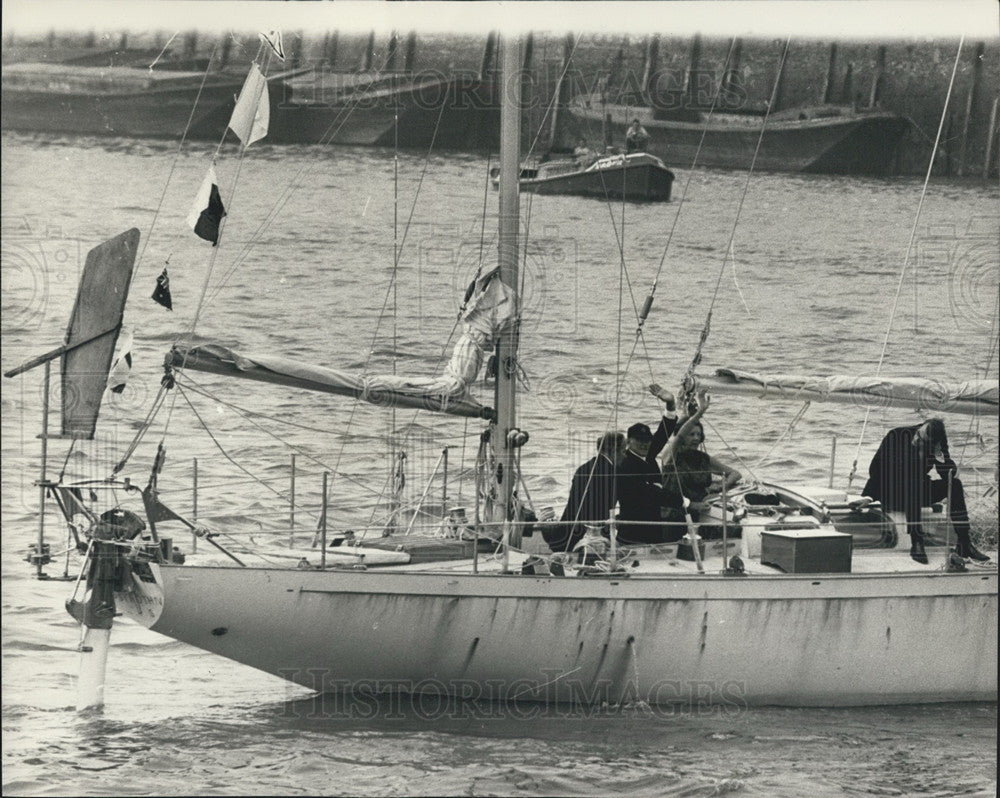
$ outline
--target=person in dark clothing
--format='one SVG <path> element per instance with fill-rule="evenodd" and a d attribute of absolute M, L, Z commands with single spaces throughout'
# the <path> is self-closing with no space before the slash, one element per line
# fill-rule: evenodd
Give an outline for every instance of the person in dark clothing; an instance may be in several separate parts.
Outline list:
<path fill-rule="evenodd" d="M 603 434 L 598 442 L 598 454 L 577 469 L 573 477 L 569 497 L 560 524 L 541 529 L 543 537 L 551 550 L 555 552 L 570 551 L 584 535 L 586 524 L 606 526 L 610 514 L 617 502 L 617 470 L 620 466 L 624 455 L 624 436 L 617 432 Z"/>
<path fill-rule="evenodd" d="M 672 542 L 684 535 L 684 528 L 662 526 L 664 520 L 683 520 L 683 505 L 664 492 L 661 482 L 661 473 L 656 459 L 676 426 L 677 417 L 673 395 L 651 385 L 652 392 L 665 401 L 666 409 L 654 435 L 646 424 L 636 423 L 627 431 L 625 456 L 618 473 L 619 521 L 644 523 L 624 523 L 618 526 L 618 541 L 627 544 L 644 544 Z"/>
<path fill-rule="evenodd" d="M 921 508 L 942 500 L 948 495 L 949 474 L 951 478 L 951 519 L 958 541 L 956 551 L 960 556 L 982 562 L 990 559 L 972 544 L 963 486 L 956 475 L 957 467 L 950 457 L 944 422 L 938 418 L 932 418 L 922 424 L 891 429 L 884 437 L 870 464 L 868 481 L 861 493 L 881 502 L 884 509 L 891 511 L 903 511 L 911 539 L 911 558 L 922 564 L 928 563 L 921 523 Z M 932 481 L 929 474 L 933 467 L 940 478 Z"/>

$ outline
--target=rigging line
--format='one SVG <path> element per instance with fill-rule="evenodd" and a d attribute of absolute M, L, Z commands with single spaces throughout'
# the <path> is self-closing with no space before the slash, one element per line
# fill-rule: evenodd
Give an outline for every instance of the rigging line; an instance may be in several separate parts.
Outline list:
<path fill-rule="evenodd" d="M 394 97 L 393 138 L 393 241 L 392 274 L 390 284 L 392 299 L 392 326 L 391 333 L 392 349 L 391 362 L 393 375 L 397 374 L 398 352 L 398 274 L 400 255 L 400 246 L 398 230 L 399 204 L 399 161 L 398 130 L 399 114 L 397 93 Z M 393 473 L 392 468 L 402 467 L 396 461 L 396 428 L 397 414 L 394 402 L 389 413 L 389 474 Z M 394 492 L 391 501 L 397 513 L 402 486 Z"/>
<path fill-rule="evenodd" d="M 218 449 L 225 459 L 255 482 L 273 493 L 280 498 L 288 500 L 288 495 L 268 484 L 259 478 L 246 468 L 238 463 L 225 449 L 214 435 L 189 398 L 184 390 L 181 386 L 176 386 L 178 394 L 182 396 L 204 429 L 206 433 Z"/>
<path fill-rule="evenodd" d="M 960 39 L 934 143 L 928 165 L 904 259 L 899 275 L 895 294 L 875 373 L 875 377 L 879 375 L 883 366 L 888 344 L 906 273 L 914 243 L 923 206 L 942 134 L 964 42 L 964 34 Z M 851 469 L 848 478 L 848 490 L 850 488 L 857 470 L 857 464 L 871 412 L 870 406 L 865 413 Z M 915 278 L 916 280 L 916 266 L 914 265 Z"/>
<path fill-rule="evenodd" d="M 172 43 L 176 37 L 180 34 L 180 30 L 178 30 L 170 37 L 159 53 L 148 66 L 147 68 L 151 73 L 154 67 L 160 60 Z M 218 46 L 217 42 L 215 46 Z"/>
<path fill-rule="evenodd" d="M 722 264 L 720 268 L 706 317 L 695 352 L 684 379 L 686 385 L 691 386 L 695 367 L 700 363 L 703 348 L 709 334 L 712 315 L 728 260 L 728 256 L 732 248 L 742 211 L 759 154 L 769 118 L 775 104 L 791 39 L 787 38 L 779 62 L 776 77 L 761 126 L 754 152 L 737 208 Z"/>
<path fill-rule="evenodd" d="M 216 264 L 224 231 L 227 225 L 227 215 L 223 214 L 219 222 L 217 234 L 208 261 L 205 276 L 188 334 L 191 340 L 194 340 L 194 334 L 204 308 L 212 274 Z M 271 51 L 266 49 L 263 41 L 259 44 L 257 58 L 253 63 L 256 68 L 258 59 L 262 60 L 264 82 L 254 102 L 255 107 L 259 102 L 261 93 L 268 91 L 266 77 L 271 60 Z M 235 201 L 237 187 L 249 144 L 241 142 L 236 170 L 230 185 L 229 200 L 232 206 Z M 175 393 L 170 402 L 161 437 L 161 443 L 165 440 L 176 404 L 177 398 Z M 228 125 L 220 137 L 213 160 L 214 165 L 221 151 L 228 129 Z M 191 352 L 189 348 L 184 354 L 180 367 L 182 371 Z M 179 334 L 174 341 L 179 340 L 184 336 Z"/>
<path fill-rule="evenodd" d="M 188 118 L 172 159 L 168 174 L 146 235 L 143 239 L 143 243 L 132 269 L 131 282 L 134 282 L 143 259 L 157 221 L 165 201 L 166 195 L 188 134 L 204 88 L 218 49 L 218 42 L 216 42 L 203 75 Z M 178 34 L 176 32 L 170 41 Z M 152 69 L 153 64 L 148 68 Z"/>
<path fill-rule="evenodd" d="M 395 297 L 398 269 L 401 256 L 412 222 L 421 190 L 429 167 L 429 160 L 435 144 L 446 103 L 442 102 L 428 149 L 424 159 L 423 165 L 403 232 L 403 237 L 394 256 L 393 268 L 389 286 L 382 304 L 372 337 L 372 341 L 365 364 L 366 373 L 374 354 L 378 335 L 390 297 Z M 404 443 L 408 438 L 417 417 L 415 413 L 404 434 Z M 348 431 L 354 415 L 353 409 L 348 421 Z M 457 319 L 452 328 L 452 335 L 457 327 Z M 343 455 L 343 446 L 346 446 L 346 435 L 340 454 Z M 395 359 L 395 345 L 392 352 Z M 341 458 L 338 454 L 338 466 Z M 443 360 L 444 349 L 440 359 Z"/>
<path fill-rule="evenodd" d="M 111 477 L 117 474 L 122 470 L 138 447 L 145 434 L 151 426 L 155 416 L 161 407 L 167 389 L 165 381 L 161 381 L 159 390 L 145 418 L 136 433 L 131 443 L 119 461 L 112 470 Z"/>
<path fill-rule="evenodd" d="M 216 401 L 227 406 L 254 426 L 280 443 L 318 465 L 326 470 L 332 470 L 328 464 L 315 457 L 300 447 L 282 438 L 251 418 L 249 413 L 236 406 L 217 399 L 204 391 L 194 390 L 194 392 L 205 396 L 211 400 Z M 367 487 L 362 481 L 347 475 L 343 475 L 346 480 L 361 487 Z M 264 482 L 258 477 L 251 475 L 256 482 Z M 185 395 L 186 402 L 191 405 L 190 399 Z M 373 489 L 367 488 L 370 492 L 375 493 Z"/>
<path fill-rule="evenodd" d="M 71 455 L 76 443 L 77 439 L 74 435 L 72 439 L 65 458 L 57 480 L 58 483 L 62 483 Z"/>
<path fill-rule="evenodd" d="M 760 482 L 760 480 L 749 463 L 744 460 L 732 445 L 730 445 L 716 428 L 703 416 L 701 420 L 718 438 L 722 443 L 730 454 L 745 468 L 755 482 Z"/>
<path fill-rule="evenodd" d="M 777 94 L 790 43 L 790 38 L 786 40 L 782 54 L 779 60 L 777 75 L 763 120 L 751 163 L 739 202 L 727 245 L 722 268 L 717 279 L 709 310 L 710 314 L 716 300 L 724 273 L 727 260 L 732 249 L 739 221 L 762 144 L 768 121 L 777 99 Z"/>
<path fill-rule="evenodd" d="M 722 80 L 713 95 L 711 104 L 702 129 L 701 134 L 684 186 L 684 190 L 677 208 L 660 260 L 651 291 L 654 295 L 680 216 L 689 193 L 688 189 L 695 173 L 695 168 L 707 134 L 708 127 L 714 114 L 722 90 Z M 731 42 L 730 47 L 723 65 L 723 74 L 725 74 L 730 63 L 736 44 L 735 37 Z"/>
<path fill-rule="evenodd" d="M 621 238 L 619 250 L 619 282 L 616 345 L 616 362 L 614 416 L 614 426 L 618 428 L 618 408 L 621 397 L 623 378 L 621 363 L 622 332 L 624 309 L 624 288 L 626 281 L 625 250 L 626 221 L 625 212 L 625 184 L 626 162 L 623 157 L 622 164 L 622 183 L 621 220 L 620 226 L 621 232 Z M 631 291 L 631 286 L 629 282 L 630 295 L 633 306 L 633 311 L 638 315 L 635 299 Z"/>
<path fill-rule="evenodd" d="M 486 176 L 486 180 L 484 181 L 483 206 L 481 220 L 480 242 L 478 264 L 474 280 L 479 278 L 481 272 L 484 254 L 486 220 L 489 189 L 491 178 L 490 170 L 491 162 L 491 153 L 487 153 Z"/>
<path fill-rule="evenodd" d="M 279 195 L 276 201 L 234 259 L 229 269 L 223 276 L 213 293 L 209 298 L 209 303 L 213 302 L 221 291 L 226 286 L 237 269 L 242 266 L 249 254 L 259 241 L 262 234 L 274 221 L 296 190 L 300 187 L 299 180 L 309 167 L 308 163 L 301 166 Z M 333 140 L 345 126 L 360 103 L 364 89 L 370 88 L 376 84 L 383 71 L 379 70 L 371 82 L 361 89 L 356 90 L 358 96 L 355 100 L 339 110 L 331 122 L 317 140 L 317 144 L 324 145 Z"/>
<path fill-rule="evenodd" d="M 274 416 L 257 411 L 250 410 L 227 401 L 206 389 L 199 383 L 193 380 L 186 372 L 183 377 L 187 389 L 219 404 L 226 406 L 241 414 L 259 418 L 311 432 L 322 434 L 329 433 L 329 428 L 322 428 L 298 423 L 279 416 Z M 177 375 L 176 380 L 182 380 L 181 375 Z"/>
<path fill-rule="evenodd" d="M 730 261 L 732 268 L 734 286 L 748 316 L 752 318 L 752 314 L 743 293 L 738 281 L 736 265 L 736 259 L 734 250 L 731 244 L 729 253 Z"/>
<path fill-rule="evenodd" d="M 791 432 L 804 415 L 811 405 L 811 400 L 806 400 L 801 408 L 791 420 L 785 430 L 766 453 L 758 459 L 756 467 L 761 468 L 770 456 Z"/>
<path fill-rule="evenodd" d="M 559 90 L 569 70 L 569 66 L 582 38 L 583 34 L 581 33 L 576 36 L 568 58 L 565 58 L 562 68 L 556 83 L 557 90 L 550 99 L 543 114 L 527 152 L 524 158 L 529 158 L 535 150 L 541 139 L 542 131 L 550 114 L 558 102 L 560 93 Z"/>
<path fill-rule="evenodd" d="M 688 188 L 694 174 L 694 169 L 707 134 L 707 129 L 715 110 L 722 88 L 721 81 L 713 96 L 712 101 L 685 184 L 685 188 L 673 219 L 669 233 L 646 301 L 651 307 L 669 248 L 680 217 L 680 213 L 688 194 Z M 645 321 L 638 308 L 633 287 L 626 268 L 626 279 L 628 283 L 629 291 L 638 323 L 636 333 L 636 345 L 641 338 L 643 349 L 646 355 L 646 363 L 651 379 L 655 380 L 651 359 L 643 332 Z M 737 41 L 733 38 L 723 66 L 724 73 L 730 61 Z M 605 188 L 606 199 L 613 226 L 615 225 L 614 217 L 610 210 L 610 203 L 603 173 L 601 178 Z M 624 248 L 624 218 L 622 224 L 622 236 L 618 243 L 621 252 Z M 636 346 L 634 344 L 626 366 L 627 371 L 635 352 Z"/>
<path fill-rule="evenodd" d="M 993 356 L 1000 345 L 1000 330 L 997 323 L 1000 322 L 1000 288 L 998 288 L 994 303 L 989 340 L 990 345 L 983 371 L 983 378 L 988 379 L 989 372 L 992 365 Z M 969 425 L 960 455 L 964 465 L 964 455 L 974 426 L 978 428 L 980 417 L 978 413 L 970 417 Z"/>

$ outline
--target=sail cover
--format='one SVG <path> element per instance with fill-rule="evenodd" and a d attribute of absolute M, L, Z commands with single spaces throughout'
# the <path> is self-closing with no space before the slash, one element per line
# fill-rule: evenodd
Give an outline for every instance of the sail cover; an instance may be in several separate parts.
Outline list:
<path fill-rule="evenodd" d="M 276 356 L 239 354 L 223 345 L 212 343 L 191 347 L 174 346 L 165 359 L 169 367 L 191 369 L 349 396 L 374 404 L 389 407 L 409 407 L 468 417 L 492 418 L 494 411 L 468 396 L 469 385 L 476 379 L 486 355 L 492 352 L 498 336 L 512 320 L 513 312 L 510 291 L 499 279 L 496 269 L 473 282 L 462 316 L 463 332 L 442 375 L 431 377 L 388 375 L 358 375 Z"/>
<path fill-rule="evenodd" d="M 783 374 L 761 374 L 732 369 L 718 369 L 712 377 L 698 377 L 699 386 L 723 392 L 748 394 L 761 398 L 773 398 L 803 401 L 829 401 L 868 407 L 908 407 L 925 411 L 970 414 L 996 414 L 998 407 L 998 381 L 981 379 L 961 382 L 952 382 L 923 378 L 881 377 L 842 375 L 823 377 Z"/>
<path fill-rule="evenodd" d="M 451 386 L 442 378 L 424 381 L 391 375 L 359 376 L 342 371 L 277 356 L 253 354 L 240 354 L 222 345 L 210 343 L 192 347 L 174 346 L 166 356 L 166 365 L 177 368 L 190 369 L 353 397 L 370 403 L 387 407 L 410 407 L 470 417 L 491 417 L 492 410 L 465 396 L 464 387 L 458 395 L 446 392 Z"/>

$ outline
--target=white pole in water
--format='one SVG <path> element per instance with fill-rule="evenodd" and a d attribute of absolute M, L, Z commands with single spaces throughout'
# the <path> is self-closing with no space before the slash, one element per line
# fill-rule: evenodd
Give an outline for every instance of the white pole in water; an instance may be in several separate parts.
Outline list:
<path fill-rule="evenodd" d="M 83 627 L 83 634 L 80 646 L 80 657 L 78 683 L 77 710 L 82 711 L 87 709 L 103 707 L 104 701 L 106 671 L 111 629 Z"/>

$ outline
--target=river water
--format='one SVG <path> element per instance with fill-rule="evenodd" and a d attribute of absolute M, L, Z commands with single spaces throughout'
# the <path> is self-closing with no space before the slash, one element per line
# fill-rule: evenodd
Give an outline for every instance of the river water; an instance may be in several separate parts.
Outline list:
<path fill-rule="evenodd" d="M 82 716 L 73 711 L 78 630 L 63 608 L 73 583 L 33 580 L 22 555 L 37 533 L 41 369 L 3 383 L 3 790 L 5 794 L 167 794 L 762 795 L 995 795 L 997 707 L 977 704 L 885 708 L 712 710 L 639 708 L 592 710 L 392 700 L 350 708 L 327 705 L 298 688 L 119 621 L 113 631 L 105 711 Z M 710 306 L 714 309 L 701 367 L 874 375 L 889 331 L 881 373 L 954 380 L 996 375 L 997 225 L 999 193 L 994 185 L 933 182 L 916 223 L 921 181 L 693 171 L 678 168 L 673 203 L 646 206 L 570 198 L 521 198 L 526 235 L 521 425 L 532 434 L 521 461 L 534 504 L 561 509 L 573 469 L 589 456 L 598 433 L 658 416 L 647 383 L 675 386 L 695 351 Z M 215 148 L 107 139 L 59 139 L 3 134 L 3 370 L 61 344 L 86 251 L 133 225 L 144 236 L 125 321 L 135 332 L 132 381 L 122 396 L 107 399 L 95 442 L 51 441 L 48 474 L 106 478 L 133 438 L 159 387 L 163 352 L 180 332 L 343 369 L 434 374 L 450 353 L 458 304 L 481 256 L 494 260 L 496 193 L 486 187 L 487 159 L 468 155 L 394 156 L 391 151 L 255 146 L 239 166 L 235 150 L 223 149 L 217 168 L 229 216 L 218 252 L 186 230 L 183 222 Z M 123 473 L 144 484 L 158 441 L 166 445 L 161 495 L 181 512 L 194 514 L 194 463 L 197 458 L 199 521 L 256 543 L 288 540 L 291 455 L 296 454 L 295 522 L 300 536 L 315 528 L 322 471 L 331 470 L 331 520 L 336 530 L 367 523 L 387 484 L 395 445 L 407 451 L 407 495 L 419 497 L 444 447 L 450 446 L 446 500 L 439 475 L 431 487 L 435 501 L 473 506 L 470 467 L 481 429 L 475 422 L 361 406 L 333 397 L 191 373 L 182 398 L 171 396 Z M 913 412 L 876 409 L 866 422 L 863 408 L 816 405 L 795 421 L 802 404 L 715 397 L 709 414 L 708 449 L 756 477 L 827 484 L 835 438 L 834 483 L 844 487 L 856 455 L 862 472 L 885 429 L 915 419 Z M 948 416 L 950 440 L 983 529 L 996 522 L 996 501 L 980 500 L 996 479 L 997 421 Z M 50 576 L 63 574 L 63 527 L 49 510 Z M 169 312 L 148 298 L 168 258 L 174 310 Z M 634 316 L 655 280 L 654 308 L 639 337 Z"/>

